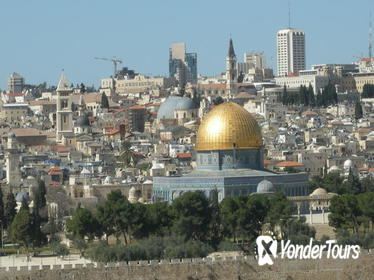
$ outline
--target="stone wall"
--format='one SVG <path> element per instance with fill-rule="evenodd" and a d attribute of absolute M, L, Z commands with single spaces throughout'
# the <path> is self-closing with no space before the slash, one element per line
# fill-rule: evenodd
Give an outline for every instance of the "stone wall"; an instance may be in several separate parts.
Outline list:
<path fill-rule="evenodd" d="M 99 264 L 88 264 L 83 268 L 81 264 L 76 266 L 68 265 L 61 267 L 61 265 L 50 266 L 16 267 L 9 267 L 6 272 L 0 268 L 0 279 L 5 280 L 47 280 L 51 279 L 62 280 L 120 280 L 124 279 L 133 280 L 169 280 L 173 279 L 184 280 L 237 280 L 241 279 L 270 280 L 307 280 L 311 279 L 326 280 L 348 280 L 352 279 L 369 280 L 373 280 L 374 270 L 374 255 L 365 255 L 356 260 L 333 260 L 329 259 L 317 260 L 277 260 L 273 266 L 258 266 L 257 261 L 252 257 L 244 257 L 220 259 L 193 259 L 150 261 L 142 261 L 115 263 L 111 263 L 107 265 Z"/>

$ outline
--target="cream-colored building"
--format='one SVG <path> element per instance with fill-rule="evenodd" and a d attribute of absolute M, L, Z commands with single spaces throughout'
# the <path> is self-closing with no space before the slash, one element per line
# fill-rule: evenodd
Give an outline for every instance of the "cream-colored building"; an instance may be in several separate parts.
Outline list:
<path fill-rule="evenodd" d="M 329 83 L 329 76 L 319 75 L 316 73 L 306 73 L 302 75 L 300 74 L 291 74 L 293 75 L 275 77 L 276 84 L 280 86 L 285 86 L 288 88 L 300 88 L 301 85 L 308 87 L 310 85 L 312 85 L 315 94 L 316 94 Z"/>
<path fill-rule="evenodd" d="M 130 79 L 106 78 L 101 80 L 101 84 L 100 91 L 106 93 L 109 97 L 114 88 L 116 93 L 122 95 L 120 94 L 133 93 L 140 92 L 155 88 L 169 88 L 175 84 L 174 78 L 158 77 L 150 77 L 143 75 L 135 75 L 134 79 Z"/>
<path fill-rule="evenodd" d="M 48 115 L 51 113 L 55 113 L 56 111 L 56 100 L 35 100 L 29 102 L 29 107 L 34 113 L 38 112 Z"/>
<path fill-rule="evenodd" d="M 1 109 L 1 113 L 0 115 L 2 120 L 7 122 L 12 121 L 18 121 L 20 120 L 28 114 L 29 110 L 29 105 L 27 104 L 23 104 L 13 103 L 11 104 L 3 104 Z"/>
<path fill-rule="evenodd" d="M 101 104 L 102 94 L 100 93 L 87 93 L 89 94 L 85 94 L 81 95 L 82 99 L 82 104 L 84 104 L 87 109 L 92 112 L 93 116 L 96 116 L 98 112 L 99 112 L 101 108 Z M 108 99 L 110 108 L 118 107 L 119 106 L 118 104 L 113 102 L 109 97 Z M 106 94 L 108 97 L 110 96 Z"/>
<path fill-rule="evenodd" d="M 357 74 L 353 74 L 354 79 L 356 84 L 356 88 L 359 93 L 362 93 L 363 91 L 363 86 L 366 84 L 374 84 L 374 73 L 355 73 Z"/>

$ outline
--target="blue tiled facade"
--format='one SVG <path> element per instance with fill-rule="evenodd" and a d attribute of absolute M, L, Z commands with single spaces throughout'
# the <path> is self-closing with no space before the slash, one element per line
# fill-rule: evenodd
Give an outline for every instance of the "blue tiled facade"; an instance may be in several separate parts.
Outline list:
<path fill-rule="evenodd" d="M 216 188 L 217 189 L 219 201 L 221 201 L 226 197 L 255 193 L 259 182 L 266 179 L 272 182 L 276 189 L 280 189 L 288 196 L 304 196 L 309 194 L 308 187 L 308 177 L 306 173 L 278 174 L 266 171 L 252 170 L 245 170 L 215 171 L 193 172 L 184 176 L 178 177 L 155 177 L 153 187 L 153 201 L 166 201 L 170 202 L 185 192 L 190 191 L 195 191 L 199 190 L 205 192 L 208 198 Z"/>
<path fill-rule="evenodd" d="M 228 150 L 206 151 L 199 151 L 197 154 L 197 161 L 198 169 L 203 170 L 218 170 L 241 169 L 251 169 L 262 170 L 263 168 L 262 161 L 263 163 L 263 154 L 261 149 L 248 149 L 246 150 Z"/>

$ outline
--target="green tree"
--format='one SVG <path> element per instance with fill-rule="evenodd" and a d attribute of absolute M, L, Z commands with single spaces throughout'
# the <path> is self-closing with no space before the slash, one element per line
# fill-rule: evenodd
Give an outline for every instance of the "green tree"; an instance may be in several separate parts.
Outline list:
<path fill-rule="evenodd" d="M 292 218 L 292 214 L 294 209 L 292 202 L 287 199 L 283 192 L 278 191 L 270 196 L 269 201 L 270 208 L 266 219 L 269 223 L 274 233 L 277 225 L 280 229 L 280 233 L 283 239 L 284 232 L 287 225 Z"/>
<path fill-rule="evenodd" d="M 296 168 L 291 166 L 288 166 L 284 168 L 284 172 L 291 173 L 298 173 L 301 171 L 297 169 Z"/>
<path fill-rule="evenodd" d="M 130 220 L 130 227 L 129 233 L 130 231 L 130 237 L 135 237 L 133 238 L 138 239 L 148 237 L 150 230 L 147 217 L 146 215 L 147 213 L 146 205 L 140 203 L 136 203 L 131 205 L 131 209 Z"/>
<path fill-rule="evenodd" d="M 312 227 L 309 226 L 306 222 L 306 218 L 303 216 L 299 218 L 292 217 L 294 218 L 290 219 L 285 228 L 285 232 L 284 237 L 294 243 L 301 244 L 305 244 L 309 243 L 310 239 L 315 237 L 316 230 Z"/>
<path fill-rule="evenodd" d="M 9 192 L 6 199 L 5 208 L 4 214 L 5 228 L 9 228 L 13 220 L 16 215 L 16 208 L 17 204 L 13 193 L 11 192 Z"/>
<path fill-rule="evenodd" d="M 39 180 L 38 185 L 33 192 L 34 196 L 33 203 L 33 209 L 31 217 L 32 229 L 33 236 L 32 237 L 32 241 L 33 247 L 42 245 L 47 243 L 47 238 L 46 234 L 42 230 L 42 224 L 48 221 L 48 218 L 46 206 L 46 189 L 45 184 L 43 180 Z"/>
<path fill-rule="evenodd" d="M 288 94 L 286 85 L 284 85 L 282 95 L 282 99 L 281 97 L 282 101 L 283 106 L 284 105 L 288 105 Z"/>
<path fill-rule="evenodd" d="M 309 105 L 308 93 L 307 88 L 303 85 L 301 85 L 299 89 L 299 102 L 298 102 L 300 105 L 307 106 Z"/>
<path fill-rule="evenodd" d="M 173 201 L 172 206 L 175 212 L 176 218 L 173 227 L 177 234 L 185 236 L 186 240 L 197 240 L 202 241 L 207 239 L 207 235 L 209 230 L 209 223 L 211 219 L 211 210 L 209 206 L 209 200 L 205 197 L 204 193 L 200 191 L 194 192 L 187 192 Z"/>
<path fill-rule="evenodd" d="M 39 217 L 33 214 L 30 214 L 31 232 L 31 243 L 33 247 L 33 248 L 42 246 L 43 245 L 47 243 L 47 238 L 46 234 L 42 231 L 42 229 Z"/>
<path fill-rule="evenodd" d="M 218 197 L 218 190 L 214 189 L 211 196 L 209 200 L 210 204 L 211 212 L 211 217 L 209 233 L 210 235 L 209 239 L 211 244 L 214 248 L 217 248 L 223 238 L 222 217 L 219 204 Z"/>
<path fill-rule="evenodd" d="M 244 75 L 243 71 L 241 71 L 238 76 L 237 81 L 238 83 L 242 83 L 244 79 L 245 75 Z"/>
<path fill-rule="evenodd" d="M 362 214 L 362 210 L 360 209 L 359 202 L 356 196 L 352 194 L 345 194 L 338 196 L 334 196 L 331 201 L 330 206 L 329 225 L 334 227 L 336 230 L 342 229 L 351 230 L 355 233 L 357 233 L 359 229 L 360 223 L 360 218 Z"/>
<path fill-rule="evenodd" d="M 360 208 L 364 216 L 367 220 L 369 222 L 365 225 L 368 229 L 371 223 L 371 230 L 373 230 L 374 222 L 374 192 L 367 192 L 359 195 L 358 196 L 358 200 Z"/>
<path fill-rule="evenodd" d="M 44 222 L 47 218 L 45 214 L 45 217 L 41 217 L 42 213 L 42 210 L 45 210 L 46 204 L 46 189 L 45 184 L 43 180 L 39 180 L 38 185 L 35 189 L 34 187 L 33 211 L 33 216 L 34 214 L 35 218 L 40 220 L 40 221 L 44 220 Z M 46 215 L 46 211 L 44 211 L 45 213 Z"/>
<path fill-rule="evenodd" d="M 320 188 L 318 187 L 323 187 L 324 181 L 323 183 L 323 178 L 320 176 L 314 175 L 309 181 L 309 188 L 311 193 L 314 189 Z"/>
<path fill-rule="evenodd" d="M 79 238 L 83 239 L 87 237 L 91 239 L 100 234 L 100 228 L 98 222 L 92 213 L 88 209 L 82 208 L 79 205 L 72 216 L 72 218 L 67 220 L 66 224 L 68 232 L 72 234 L 73 238 Z"/>
<path fill-rule="evenodd" d="M 365 84 L 363 87 L 362 98 L 373 98 L 374 96 L 374 85 L 370 84 Z"/>
<path fill-rule="evenodd" d="M 85 251 L 88 247 L 88 246 L 85 240 L 81 238 L 77 237 L 73 239 L 73 244 L 76 249 L 79 250 L 80 254 L 80 257 L 84 257 Z"/>
<path fill-rule="evenodd" d="M 314 107 L 315 105 L 315 99 L 314 90 L 311 84 L 309 84 L 308 91 L 308 104 L 309 106 Z"/>
<path fill-rule="evenodd" d="M 166 202 L 155 202 L 157 203 L 147 204 L 147 213 L 146 215 L 148 219 L 148 225 L 150 234 L 154 234 L 158 236 L 170 235 L 170 231 L 173 221 L 174 217 L 173 215 L 171 206 Z"/>
<path fill-rule="evenodd" d="M 236 242 L 238 234 L 238 226 L 239 228 L 237 213 L 238 212 L 240 208 L 239 201 L 234 197 L 227 197 L 225 198 L 224 198 L 220 205 L 225 235 L 229 237 L 233 237 L 234 241 L 235 242 Z"/>
<path fill-rule="evenodd" d="M 134 154 L 134 153 L 131 149 L 132 144 L 128 141 L 123 141 L 122 143 L 121 152 L 119 156 L 119 162 L 120 162 L 126 167 L 130 166 L 134 168 L 137 162 L 137 159 Z"/>
<path fill-rule="evenodd" d="M 344 177 L 341 177 L 339 173 L 333 172 L 331 172 L 326 174 L 323 177 L 319 176 L 313 176 L 309 183 L 310 190 L 311 192 L 317 188 L 325 188 L 328 192 L 332 192 L 340 194 L 350 193 L 351 191 L 351 187 L 347 183 L 343 183 Z"/>
<path fill-rule="evenodd" d="M 362 118 L 363 116 L 363 111 L 361 103 L 357 101 L 355 104 L 355 119 L 357 120 Z"/>
<path fill-rule="evenodd" d="M 352 170 L 350 168 L 347 180 L 344 184 L 347 191 L 347 192 L 355 194 L 358 194 L 363 192 L 362 186 L 358 176 L 353 174 Z"/>
<path fill-rule="evenodd" d="M 247 195 L 238 197 L 239 203 L 239 210 L 237 215 L 239 228 L 245 239 L 253 241 L 257 237 L 261 230 L 262 224 L 263 224 L 268 213 L 269 207 L 268 209 L 269 202 L 266 196 L 258 194 L 260 195 L 253 195 L 249 196 Z"/>
<path fill-rule="evenodd" d="M 220 96 L 216 97 L 213 101 L 213 105 L 218 105 L 224 103 L 224 101 L 222 97 Z"/>
<path fill-rule="evenodd" d="M 328 192 L 332 192 L 340 194 L 343 194 L 347 192 L 346 187 L 343 183 L 343 179 L 345 179 L 339 175 L 341 174 L 334 172 L 333 172 L 326 174 L 326 176 L 325 177 L 324 175 L 322 187 L 326 189 Z"/>
<path fill-rule="evenodd" d="M 108 98 L 104 92 L 103 91 L 101 98 L 101 108 L 105 109 L 109 109 L 109 102 Z"/>
<path fill-rule="evenodd" d="M 4 204 L 3 195 L 2 188 L 0 188 L 0 221 L 3 222 L 4 220 L 4 216 L 5 216 L 4 212 L 5 208 L 4 210 Z"/>
<path fill-rule="evenodd" d="M 82 82 L 80 85 L 80 93 L 85 93 L 86 91 L 86 87 Z"/>
<path fill-rule="evenodd" d="M 318 91 L 316 98 L 316 104 L 319 108 L 320 107 L 324 106 L 324 101 L 323 97 L 324 99 L 322 92 L 320 91 Z"/>
<path fill-rule="evenodd" d="M 13 241 L 18 243 L 20 244 L 28 250 L 28 249 L 32 242 L 32 234 L 33 236 L 32 230 L 31 217 L 30 213 L 26 210 L 21 209 L 14 218 L 13 223 L 12 221 L 10 235 Z"/>
<path fill-rule="evenodd" d="M 20 210 L 24 210 L 29 211 L 29 206 L 28 199 L 24 197 L 23 198 L 21 204 Z"/>
<path fill-rule="evenodd" d="M 3 231 L 6 226 L 5 221 L 5 214 L 4 212 L 5 210 L 3 196 L 2 188 L 0 186 L 0 242 L 3 240 L 1 240 L 3 236 Z"/>
<path fill-rule="evenodd" d="M 108 236 L 113 235 L 117 238 L 117 243 L 122 234 L 127 245 L 130 232 L 132 217 L 132 205 L 128 201 L 126 197 L 122 194 L 120 190 L 116 190 L 109 193 L 105 202 L 97 207 L 97 211 L 96 215 L 104 233 Z"/>
<path fill-rule="evenodd" d="M 364 178 L 361 181 L 362 191 L 365 192 L 374 192 L 374 180 L 372 176 L 368 176 Z"/>
<path fill-rule="evenodd" d="M 53 249 L 53 251 L 54 251 L 56 255 L 61 256 L 63 258 L 69 254 L 69 250 L 67 246 L 64 244 L 59 244 L 61 243 L 57 244 L 56 245 Z"/>

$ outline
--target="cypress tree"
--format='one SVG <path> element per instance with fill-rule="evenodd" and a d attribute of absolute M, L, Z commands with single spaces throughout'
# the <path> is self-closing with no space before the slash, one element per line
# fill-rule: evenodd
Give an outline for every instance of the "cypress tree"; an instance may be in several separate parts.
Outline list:
<path fill-rule="evenodd" d="M 104 92 L 102 93 L 101 102 L 101 107 L 104 109 L 109 109 L 109 102 L 108 98 Z"/>
<path fill-rule="evenodd" d="M 288 95 L 286 86 L 285 84 L 283 88 L 282 99 L 282 103 L 283 105 L 287 105 L 288 98 L 287 94 Z"/>
<path fill-rule="evenodd" d="M 5 205 L 4 214 L 5 228 L 9 228 L 16 214 L 16 206 L 17 206 L 15 198 L 13 193 L 11 191 L 7 196 Z"/>
<path fill-rule="evenodd" d="M 4 214 L 5 216 L 4 209 L 5 211 L 4 207 L 3 194 L 1 186 L 0 189 L 0 222 L 3 223 L 4 219 Z M 3 225 L 4 227 L 4 224 Z"/>
<path fill-rule="evenodd" d="M 25 210 L 29 211 L 29 207 L 28 202 L 26 198 L 23 198 L 22 201 L 20 209 L 20 211 L 23 210 Z"/>
<path fill-rule="evenodd" d="M 1 186 L 0 189 L 0 242 L 3 236 L 3 229 L 4 229 L 6 225 L 5 226 L 4 213 L 4 209 L 3 194 Z"/>
<path fill-rule="evenodd" d="M 315 105 L 315 99 L 314 92 L 313 88 L 311 84 L 309 84 L 308 91 L 308 100 L 309 106 L 310 106 L 314 107 Z"/>
<path fill-rule="evenodd" d="M 355 104 L 355 119 L 357 120 L 362 118 L 363 117 L 363 113 L 362 104 L 361 106 L 360 102 L 357 101 Z"/>

